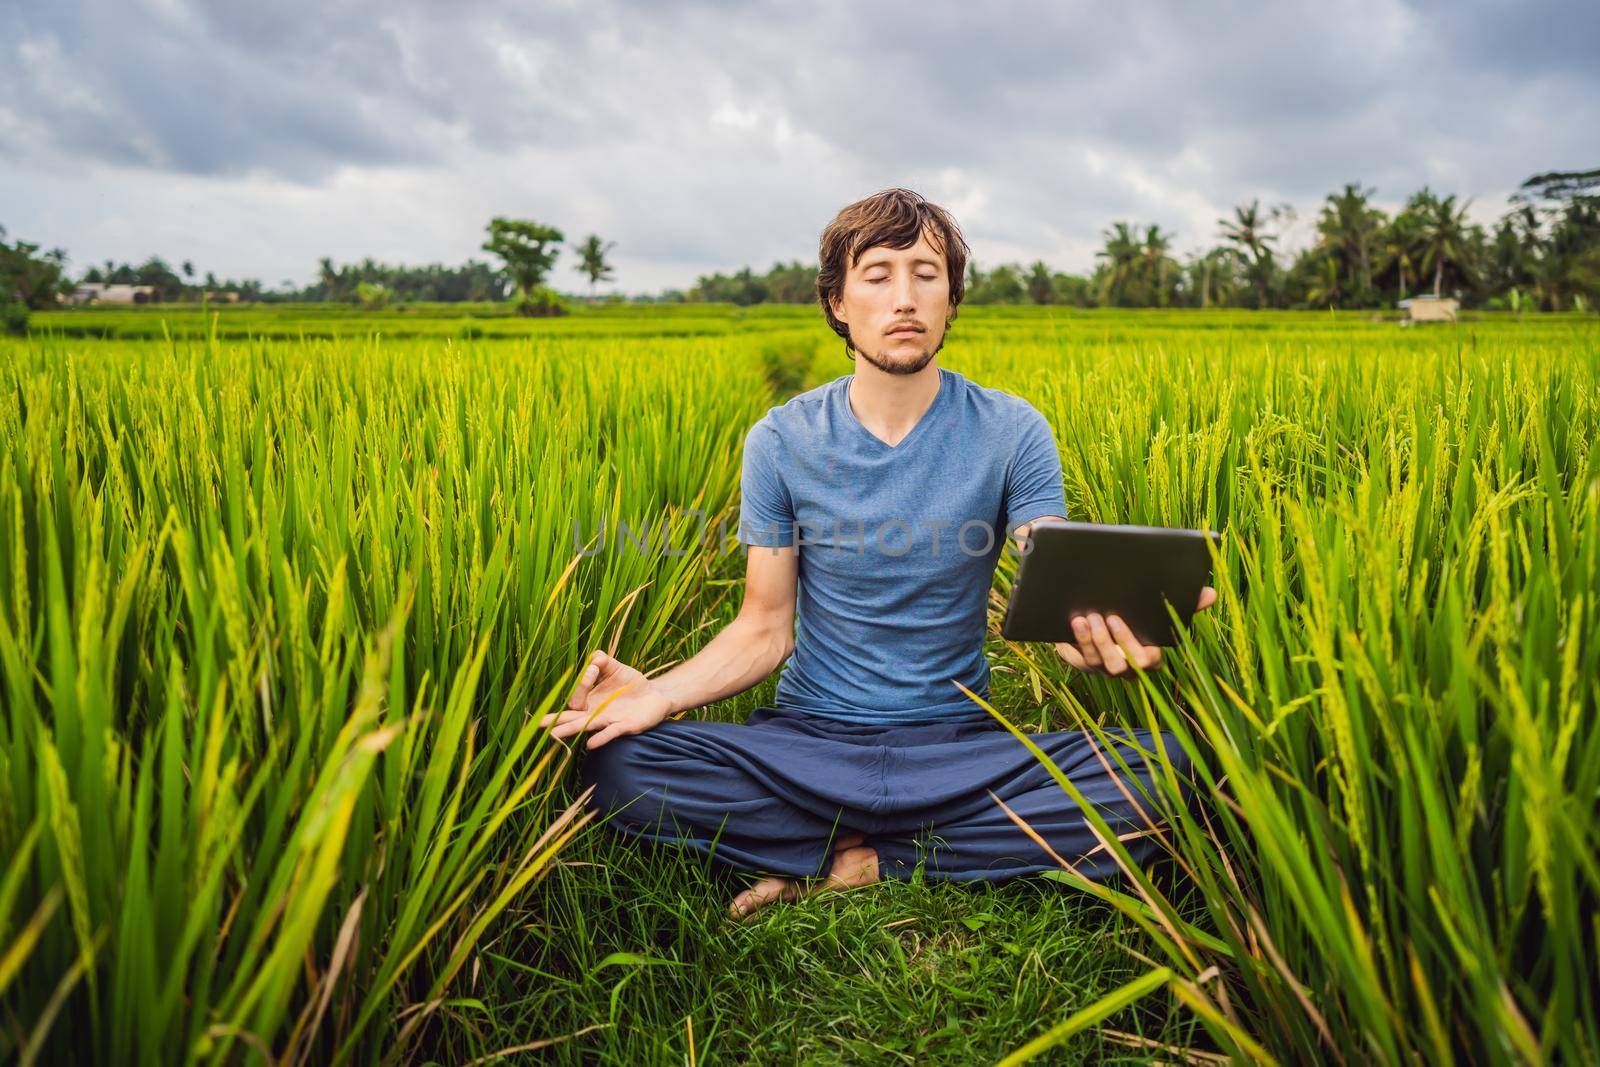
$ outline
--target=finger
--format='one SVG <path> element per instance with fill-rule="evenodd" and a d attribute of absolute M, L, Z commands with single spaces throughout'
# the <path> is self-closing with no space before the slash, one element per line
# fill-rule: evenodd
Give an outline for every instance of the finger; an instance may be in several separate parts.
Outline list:
<path fill-rule="evenodd" d="M 1205 610 L 1215 603 L 1218 595 L 1216 589 L 1210 586 L 1204 586 L 1200 593 L 1197 610 Z"/>
<path fill-rule="evenodd" d="M 578 681 L 569 700 L 568 709 L 577 710 L 585 706 L 589 692 L 598 679 L 601 672 L 604 653 L 596 651 L 581 672 Z"/>
<path fill-rule="evenodd" d="M 538 722 L 541 727 L 554 727 L 576 719 L 580 720 L 588 715 L 587 709 L 564 709 L 558 712 L 549 713 Z"/>
<path fill-rule="evenodd" d="M 591 716 L 585 713 L 580 713 L 566 719 L 551 730 L 551 736 L 559 738 L 569 737 L 587 730 L 599 730 L 613 721 L 608 717 Z"/>
<path fill-rule="evenodd" d="M 1126 669 L 1127 661 L 1123 652 L 1118 648 L 1107 627 L 1104 617 L 1097 613 L 1091 613 L 1090 624 L 1093 639 L 1106 673 L 1114 675 L 1120 674 Z"/>
<path fill-rule="evenodd" d="M 1124 621 L 1118 616 L 1112 615 L 1107 618 L 1107 625 L 1113 637 L 1129 661 L 1142 670 L 1150 670 L 1159 659 L 1159 647 L 1142 645 Z"/>
<path fill-rule="evenodd" d="M 590 738 L 586 747 L 591 750 L 598 748 L 615 738 L 628 732 L 623 723 L 619 722 L 613 722 Z"/>
<path fill-rule="evenodd" d="M 1076 616 L 1071 620 L 1080 655 L 1084 663 L 1085 669 L 1096 670 L 1102 668 L 1102 661 L 1094 643 L 1091 625 L 1084 616 Z"/>
<path fill-rule="evenodd" d="M 1090 669 L 1078 647 L 1070 642 L 1059 642 L 1054 645 L 1059 655 L 1072 667 L 1085 672 Z"/>

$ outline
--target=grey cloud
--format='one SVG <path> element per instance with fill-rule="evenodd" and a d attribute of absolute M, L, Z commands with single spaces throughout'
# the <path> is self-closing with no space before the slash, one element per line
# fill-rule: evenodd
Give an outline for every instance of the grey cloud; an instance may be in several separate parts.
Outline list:
<path fill-rule="evenodd" d="M 0 7 L 0 147 L 18 189 L 46 189 L 50 174 L 93 168 L 206 178 L 188 194 L 235 206 L 244 181 L 265 178 L 318 198 L 319 210 L 436 217 L 445 206 L 463 218 L 515 209 L 616 238 L 641 275 L 811 255 L 818 230 L 842 202 L 892 184 L 912 184 L 971 205 L 962 222 L 981 260 L 1000 249 L 1082 270 L 1102 228 L 1115 218 L 1162 223 L 1185 249 L 1215 238 L 1215 218 L 1242 200 L 1293 200 L 1307 216 L 1330 189 L 1358 179 L 1392 203 L 1426 182 L 1492 203 L 1535 170 L 1596 163 L 1600 66 L 1589 59 L 1600 30 L 1600 8 L 1588 0 L 1439 3 L 1434 0 L 1363 0 L 1349 5 L 1213 3 L 925 5 L 914 10 L 851 4 L 613 2 L 346 5 L 24 0 Z M 333 252 L 360 253 L 370 225 L 351 222 L 316 235 Z M 409 204 L 378 206 L 360 188 L 386 174 L 433 176 L 394 185 Z"/>
<path fill-rule="evenodd" d="M 66 0 L 58 3 L 27 3 L 0 16 L 7 62 L 0 64 L 0 87 L 49 128 L 55 148 L 84 157 L 206 175 L 262 169 L 312 181 L 343 164 L 439 162 L 458 136 L 485 144 L 512 144 L 532 136 L 551 144 L 573 143 L 609 116 L 585 113 L 575 57 L 558 38 L 572 35 L 571 20 L 543 19 L 557 40 L 540 39 L 476 8 L 351 8 L 307 2 L 264 5 L 155 3 L 133 4 Z"/>
<path fill-rule="evenodd" d="M 1411 5 L 1426 22 L 1425 33 L 1437 39 L 1462 67 L 1537 78 L 1569 73 L 1593 87 L 1597 80 L 1597 50 L 1600 46 L 1600 5 L 1569 0 L 1522 0 L 1498 3 L 1486 0 L 1466 8 L 1439 0 L 1413 0 Z"/>

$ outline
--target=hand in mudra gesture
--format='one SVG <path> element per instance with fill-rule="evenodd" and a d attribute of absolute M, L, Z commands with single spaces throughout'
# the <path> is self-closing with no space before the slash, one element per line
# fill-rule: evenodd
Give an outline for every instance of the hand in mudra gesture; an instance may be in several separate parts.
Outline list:
<path fill-rule="evenodd" d="M 1128 675 L 1131 664 L 1145 671 L 1153 670 L 1162 663 L 1162 648 L 1158 646 L 1140 644 L 1120 616 L 1091 614 L 1074 616 L 1071 620 L 1075 641 L 1054 643 L 1054 649 L 1073 667 L 1088 673 L 1116 676 Z M 1215 603 L 1218 594 L 1213 587 L 1206 586 L 1201 589 L 1197 610 L 1205 610 Z"/>
<path fill-rule="evenodd" d="M 538 725 L 551 727 L 552 737 L 563 738 L 588 730 L 595 732 L 585 746 L 592 750 L 623 734 L 641 733 L 664 721 L 672 711 L 671 700 L 642 672 L 600 651 L 595 651 L 580 675 L 565 710 L 544 716 Z"/>

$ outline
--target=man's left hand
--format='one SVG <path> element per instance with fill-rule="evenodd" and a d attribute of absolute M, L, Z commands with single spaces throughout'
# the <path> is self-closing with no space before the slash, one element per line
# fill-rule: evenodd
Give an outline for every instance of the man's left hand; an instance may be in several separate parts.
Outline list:
<path fill-rule="evenodd" d="M 1098 612 L 1072 617 L 1072 624 L 1075 642 L 1054 643 L 1054 649 L 1072 666 L 1087 673 L 1120 676 L 1128 675 L 1131 663 L 1146 671 L 1153 670 L 1162 663 L 1162 650 L 1160 646 L 1141 645 L 1118 615 L 1101 616 Z M 1213 587 L 1206 586 L 1201 589 L 1197 610 L 1205 610 L 1215 603 L 1218 595 Z"/>

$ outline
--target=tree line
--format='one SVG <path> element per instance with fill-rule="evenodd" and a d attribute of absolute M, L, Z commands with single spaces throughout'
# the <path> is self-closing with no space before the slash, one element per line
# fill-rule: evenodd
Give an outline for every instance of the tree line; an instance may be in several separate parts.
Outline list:
<path fill-rule="evenodd" d="M 1470 203 L 1424 188 L 1412 194 L 1392 216 L 1372 202 L 1376 191 L 1356 181 L 1327 196 L 1319 207 L 1313 242 L 1298 251 L 1283 248 L 1285 234 L 1297 220 L 1289 205 L 1242 204 L 1218 221 L 1214 244 L 1178 258 L 1173 235 L 1158 225 L 1116 220 L 1105 231 L 1089 275 L 1060 272 L 1044 262 L 1000 264 L 986 271 L 969 261 L 966 302 L 974 304 L 1045 304 L 1081 307 L 1379 308 L 1421 293 L 1459 298 L 1465 306 L 1509 310 L 1587 310 L 1600 306 L 1600 169 L 1537 174 L 1523 183 L 1496 224 L 1487 228 L 1466 217 Z M 382 264 L 370 258 L 341 266 L 324 256 L 313 283 L 267 290 L 259 280 L 200 277 L 189 260 L 174 267 L 158 256 L 137 265 L 109 261 L 87 269 L 79 281 L 152 286 L 160 302 L 198 301 L 207 293 L 231 292 L 244 301 L 343 302 L 378 308 L 394 302 L 497 302 L 515 298 L 518 312 L 535 315 L 565 313 L 566 301 L 545 285 L 565 237 L 559 229 L 539 222 L 497 217 L 489 222 L 483 247 L 500 265 L 469 258 L 463 266 Z M 28 310 L 54 306 L 72 292 L 64 251 L 8 239 L 0 226 L 0 329 L 24 329 Z M 759 274 L 750 268 L 701 276 L 692 288 L 633 298 L 669 302 L 810 303 L 816 299 L 817 266 L 796 259 Z M 593 234 L 574 246 L 577 271 L 588 279 L 591 299 L 599 282 L 612 279 L 611 243 Z"/>
<path fill-rule="evenodd" d="M 1081 298 L 1117 307 L 1194 306 L 1363 309 L 1382 307 L 1419 294 L 1456 297 L 1466 306 L 1494 309 L 1587 310 L 1600 303 L 1600 171 L 1539 174 L 1525 182 L 1497 223 L 1489 229 L 1467 218 L 1468 202 L 1424 188 L 1412 194 L 1392 216 L 1371 202 L 1375 191 L 1353 182 L 1325 198 L 1316 217 L 1314 241 L 1294 255 L 1282 254 L 1278 244 L 1294 213 L 1283 205 L 1264 210 L 1256 200 L 1218 220 L 1218 243 L 1179 261 L 1171 253 L 1172 238 L 1155 225 L 1140 229 L 1121 222 L 1106 230 L 1095 273 L 1078 290 Z M 1030 297 L 1040 292 L 1037 265 L 1028 280 Z"/>
<path fill-rule="evenodd" d="M 532 221 L 496 217 L 489 222 L 483 248 L 499 259 L 501 266 L 470 258 L 460 267 L 432 264 L 413 266 L 383 264 L 368 257 L 357 263 L 336 265 L 329 256 L 319 260 L 316 281 L 298 289 L 288 282 L 270 291 L 257 279 L 219 279 L 210 271 L 200 278 L 192 262 L 184 261 L 175 268 L 157 255 L 137 265 L 109 260 L 87 269 L 75 283 L 66 272 L 67 254 L 60 248 L 41 253 L 39 245 L 25 241 L 7 242 L 5 228 L 0 225 L 0 332 L 24 331 L 29 311 L 59 306 L 79 284 L 95 283 L 149 286 L 159 303 L 194 302 L 222 293 L 246 302 L 335 302 L 380 309 L 394 302 L 501 302 L 516 296 L 518 312 L 535 315 L 561 314 L 567 310 L 565 300 L 544 285 L 565 237 L 559 229 Z M 592 234 L 575 246 L 576 270 L 588 279 L 591 299 L 599 282 L 611 279 L 615 270 L 607 258 L 615 245 Z"/>
<path fill-rule="evenodd" d="M 418 266 L 381 263 L 370 258 L 337 266 L 329 256 L 319 259 L 316 280 L 301 288 L 287 284 L 268 292 L 258 279 L 220 280 L 210 273 L 197 281 L 193 264 L 185 260 L 176 271 L 158 256 L 137 266 L 110 262 L 88 269 L 79 281 L 151 286 L 160 302 L 198 301 L 204 293 L 231 292 L 251 301 L 358 303 L 376 307 L 392 302 L 498 302 L 519 294 L 529 300 L 555 262 L 563 235 L 559 230 L 533 222 L 497 218 L 489 224 L 489 238 L 483 247 L 501 258 L 503 266 L 471 258 L 459 267 L 435 263 Z M 596 282 L 611 278 L 614 269 L 605 259 L 613 245 L 592 234 L 577 247 L 577 270 L 588 277 L 592 294 Z"/>
<path fill-rule="evenodd" d="M 1372 203 L 1375 190 L 1353 182 L 1325 198 L 1317 215 L 1314 242 L 1295 253 L 1280 244 L 1296 216 L 1288 205 L 1263 206 L 1256 199 L 1218 220 L 1216 243 L 1180 259 L 1173 252 L 1174 235 L 1155 225 L 1116 221 L 1104 231 L 1093 271 L 1086 276 L 1056 271 L 1044 262 L 1003 264 L 986 271 L 969 260 L 965 302 L 975 304 L 1048 304 L 1081 307 L 1379 308 L 1422 293 L 1459 298 L 1465 306 L 1493 309 L 1587 310 L 1600 306 L 1600 170 L 1538 174 L 1524 182 L 1499 222 L 1489 230 L 1467 218 L 1469 203 L 1422 188 L 1391 215 Z M 750 271 L 702 276 L 682 299 L 748 304 L 815 300 L 816 266 L 778 263 L 764 275 Z"/>

